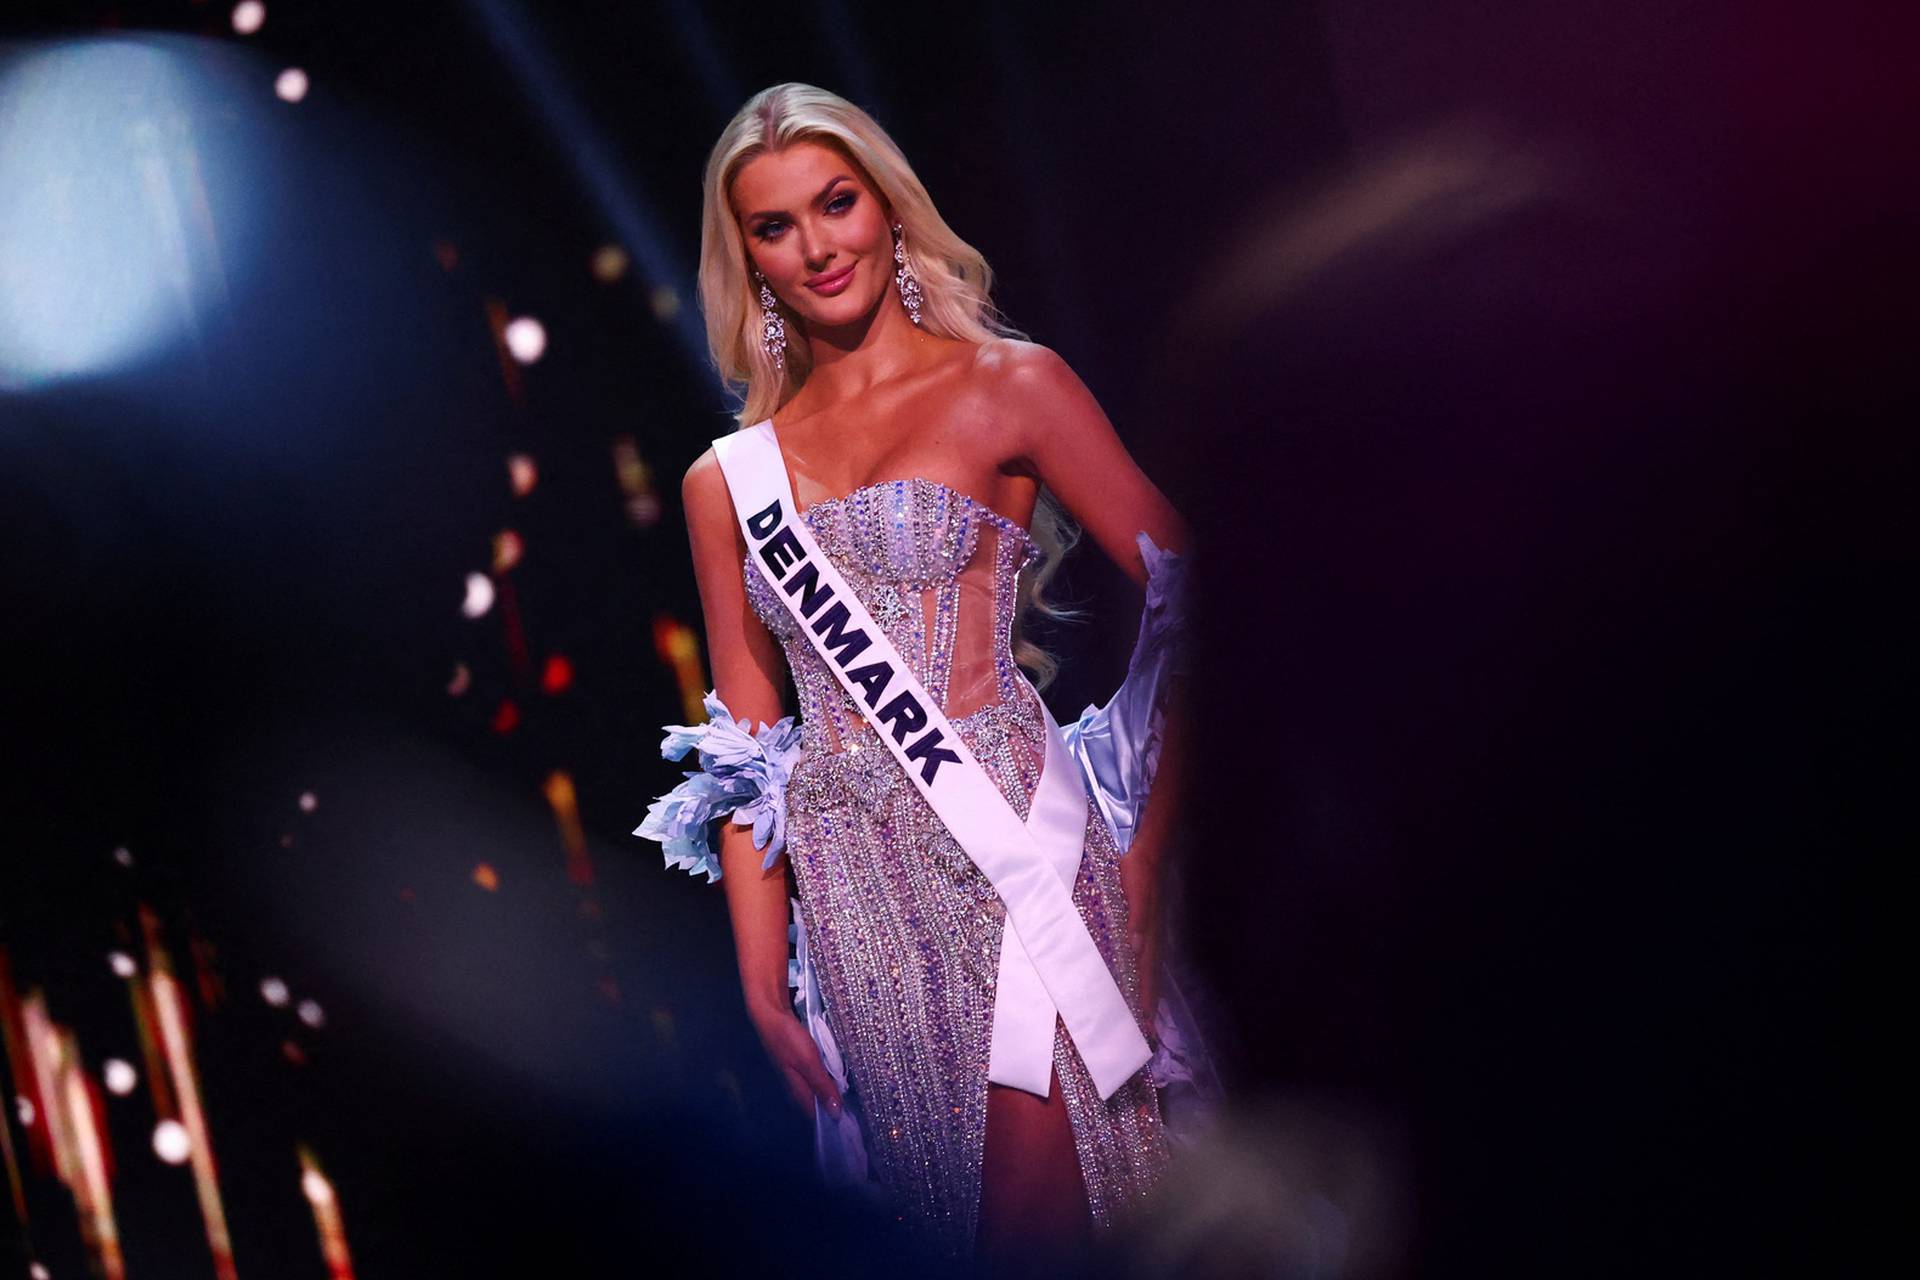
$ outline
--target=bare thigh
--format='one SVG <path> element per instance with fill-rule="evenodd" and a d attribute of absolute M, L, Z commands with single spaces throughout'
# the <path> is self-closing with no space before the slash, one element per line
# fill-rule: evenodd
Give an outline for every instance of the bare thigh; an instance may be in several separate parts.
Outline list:
<path fill-rule="evenodd" d="M 1023 1090 L 989 1083 L 977 1250 L 983 1257 L 1000 1261 L 1038 1262 L 1047 1253 L 1076 1247 L 1090 1236 L 1091 1216 L 1068 1115 L 1056 1070 L 1050 1082 L 1049 1095 L 1045 1101 Z"/>

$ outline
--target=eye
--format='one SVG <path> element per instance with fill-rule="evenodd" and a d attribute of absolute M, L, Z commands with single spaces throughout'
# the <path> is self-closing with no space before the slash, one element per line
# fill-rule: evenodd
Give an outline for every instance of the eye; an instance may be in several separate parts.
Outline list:
<path fill-rule="evenodd" d="M 836 196 L 825 205 L 827 212 L 842 213 L 848 211 L 857 200 L 857 192 L 847 191 Z M 765 242 L 777 238 L 777 231 L 785 225 L 780 219 L 768 219 L 755 228 L 753 235 Z"/>

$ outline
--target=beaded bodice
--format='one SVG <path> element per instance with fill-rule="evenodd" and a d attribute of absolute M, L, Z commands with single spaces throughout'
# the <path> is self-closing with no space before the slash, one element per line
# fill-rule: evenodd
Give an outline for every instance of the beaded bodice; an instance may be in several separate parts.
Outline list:
<path fill-rule="evenodd" d="M 817 541 L 935 701 L 964 734 L 960 720 L 1001 707 L 1037 717 L 1030 693 L 1014 665 L 1011 646 L 1020 572 L 1041 553 L 1030 535 L 1018 523 L 949 486 L 919 477 L 873 483 L 844 496 L 815 503 L 800 514 Z M 749 555 L 743 563 L 748 601 L 782 646 L 794 679 L 807 755 L 831 754 L 873 739 L 873 732 Z"/>
<path fill-rule="evenodd" d="M 995 887 L 882 743 L 751 554 L 742 564 L 750 606 L 783 647 L 798 695 L 802 741 L 781 795 L 797 905 L 795 974 L 812 1031 L 824 1025 L 845 1072 L 843 1100 L 859 1134 L 852 1144 L 837 1146 L 836 1170 L 868 1170 L 914 1227 L 956 1258 L 973 1249 L 981 1194 L 999 961 L 1008 915 Z M 1032 537 L 1014 521 L 947 485 L 918 478 L 872 484 L 799 513 L 820 547 L 1023 821 L 1046 765 L 1047 723 L 1039 696 L 1014 665 L 1011 645 L 1022 571 L 1041 555 Z M 1057 1018 L 1052 1059 L 1095 1224 L 1107 1226 L 1145 1194 L 1169 1159 L 1156 1097 L 1144 1071 L 1106 1101 Z M 1138 1018 L 1140 991 L 1128 938 L 1128 909 L 1111 828 L 1088 799 L 1082 852 L 1071 886 L 1075 905 Z M 820 1132 L 846 1144 L 845 1128 Z"/>

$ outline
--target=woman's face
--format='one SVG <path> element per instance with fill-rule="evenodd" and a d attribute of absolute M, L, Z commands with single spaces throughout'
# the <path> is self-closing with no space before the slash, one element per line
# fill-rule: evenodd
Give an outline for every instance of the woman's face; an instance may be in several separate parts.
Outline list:
<path fill-rule="evenodd" d="M 780 151 L 760 154 L 737 171 L 730 194 L 752 265 L 763 274 L 777 298 L 811 325 L 830 329 L 857 321 L 873 313 L 893 278 L 892 237 L 886 210 L 858 166 L 830 146 L 803 140 Z"/>

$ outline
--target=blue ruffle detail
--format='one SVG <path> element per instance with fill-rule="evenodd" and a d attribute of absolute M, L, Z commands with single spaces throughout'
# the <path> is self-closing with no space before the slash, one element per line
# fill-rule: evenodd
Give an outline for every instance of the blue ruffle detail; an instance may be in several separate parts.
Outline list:
<path fill-rule="evenodd" d="M 661 746 L 663 759 L 681 759 L 691 750 L 697 750 L 701 769 L 685 773 L 686 781 L 656 800 L 633 835 L 660 841 L 665 851 L 665 865 L 697 875 L 705 871 L 709 885 L 722 877 L 713 819 L 730 815 L 734 823 L 752 826 L 754 848 L 766 850 L 762 868 L 770 868 L 785 846 L 785 788 L 792 769 L 802 753 L 800 728 L 791 715 L 749 734 L 747 720 L 736 720 L 714 690 L 703 699 L 709 721 L 696 726 L 669 725 Z"/>
<path fill-rule="evenodd" d="M 1167 675 L 1184 676 L 1188 673 L 1190 584 L 1188 558 L 1180 553 L 1159 548 L 1145 531 L 1139 531 L 1135 536 L 1147 573 L 1144 610 L 1134 658 L 1129 667 L 1144 666 L 1165 650 L 1168 658 Z"/>
<path fill-rule="evenodd" d="M 1135 537 L 1147 571 L 1146 598 L 1127 674 L 1114 696 L 1104 705 L 1087 707 L 1076 722 L 1062 727 L 1066 744 L 1080 765 L 1089 793 L 1106 819 L 1121 854 L 1129 849 L 1157 768 L 1164 725 L 1164 702 L 1168 680 L 1187 673 L 1190 647 L 1188 557 L 1157 546 L 1144 530 Z"/>

